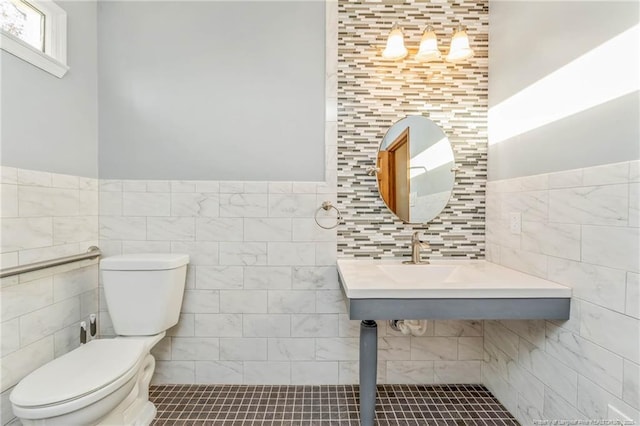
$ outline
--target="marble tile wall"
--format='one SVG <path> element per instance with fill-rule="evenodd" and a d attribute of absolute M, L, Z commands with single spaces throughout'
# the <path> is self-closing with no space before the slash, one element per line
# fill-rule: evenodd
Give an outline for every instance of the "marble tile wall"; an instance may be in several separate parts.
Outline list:
<path fill-rule="evenodd" d="M 8 400 L 9 394 L 19 380 L 35 369 L 79 345 L 79 324 L 81 320 L 88 321 L 89 314 L 98 312 L 98 269 L 95 259 L 69 264 L 1 279 L 0 290 L 0 332 L 1 336 L 0 357 L 1 424 L 5 424 L 14 417 Z M 98 179 L 13 168 L 2 166 L 0 183 L 1 263 L 2 268 L 85 252 L 89 246 L 98 244 Z"/>
<path fill-rule="evenodd" d="M 153 351 L 158 361 L 154 383 L 210 383 L 319 384 L 357 383 L 359 321 L 349 321 L 336 270 L 336 230 L 322 230 L 312 218 L 323 200 L 336 200 L 325 183 L 297 182 L 121 181 L 101 180 L 100 185 L 100 245 L 106 255 L 142 252 L 187 252 L 191 258 L 180 322 Z M 482 323 L 471 321 L 440 321 L 431 323 L 426 337 L 410 338 L 388 329 L 380 323 L 380 383 L 479 383 L 482 354 Z M 113 335 L 108 312 L 101 296 L 100 321 L 102 335 Z M 320 220 L 330 222 L 321 210 Z"/>
<path fill-rule="evenodd" d="M 640 256 L 639 199 L 640 189 L 639 160 L 506 180 L 490 181 L 487 186 L 487 260 L 566 285 L 573 289 L 571 317 L 568 321 L 489 321 L 485 323 L 483 382 L 523 424 L 531 424 L 537 419 L 609 419 L 608 405 L 612 405 L 638 423 L 640 406 L 640 299 L 639 288 Z M 509 229 L 510 213 L 522 214 L 522 234 L 512 234 Z"/>
<path fill-rule="evenodd" d="M 154 381 L 158 383 L 290 383 L 337 382 L 339 364 L 319 356 L 320 368 L 307 371 L 303 366 L 316 360 L 316 339 L 338 336 L 339 316 L 345 312 L 335 269 L 335 230 L 324 230 L 315 224 L 314 215 L 323 200 L 335 200 L 335 195 L 325 183 L 301 182 L 127 181 L 102 180 L 100 186 L 100 245 L 107 254 L 146 252 L 177 252 L 190 254 L 190 262 L 180 322 L 153 351 L 158 361 Z M 102 334 L 113 334 L 106 306 L 101 305 Z"/>

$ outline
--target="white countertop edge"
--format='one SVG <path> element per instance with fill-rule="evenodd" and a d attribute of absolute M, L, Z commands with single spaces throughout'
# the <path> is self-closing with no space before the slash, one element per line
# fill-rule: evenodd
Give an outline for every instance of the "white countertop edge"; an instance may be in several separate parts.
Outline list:
<path fill-rule="evenodd" d="M 505 287 L 505 283 L 493 288 L 486 288 L 487 283 L 479 283 L 477 288 L 470 287 L 446 288 L 385 288 L 378 285 L 373 288 L 349 288 L 339 266 L 341 262 L 347 267 L 353 267 L 357 263 L 373 265 L 378 264 L 401 264 L 397 260 L 349 259 L 338 259 L 337 270 L 342 282 L 342 288 L 348 298 L 353 299 L 465 299 L 473 298 L 500 299 L 547 298 L 570 298 L 572 294 L 572 288 L 554 282 L 493 263 L 482 260 L 473 260 L 439 259 L 431 262 L 435 265 L 450 264 L 458 262 L 469 264 L 484 262 L 496 267 L 506 269 L 525 280 L 529 281 L 526 286 Z M 390 282 L 390 286 L 398 286 L 402 284 Z"/>
<path fill-rule="evenodd" d="M 515 291 L 493 291 L 485 289 L 481 289 L 473 291 L 466 289 L 457 289 L 440 291 L 436 290 L 422 290 L 418 291 L 402 290 L 385 290 L 381 291 L 371 290 L 355 290 L 346 292 L 347 297 L 351 299 L 509 299 L 542 298 L 571 298 L 571 289 L 568 292 L 556 290 L 547 291 L 543 290 Z"/>

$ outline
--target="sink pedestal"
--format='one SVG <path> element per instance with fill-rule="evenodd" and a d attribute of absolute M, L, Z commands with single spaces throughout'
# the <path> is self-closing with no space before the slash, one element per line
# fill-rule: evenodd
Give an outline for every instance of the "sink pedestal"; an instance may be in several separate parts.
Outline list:
<path fill-rule="evenodd" d="M 360 333 L 359 384 L 360 422 L 362 426 L 374 426 L 376 398 L 377 382 L 377 325 L 375 321 L 371 320 L 362 320 L 360 327 Z"/>

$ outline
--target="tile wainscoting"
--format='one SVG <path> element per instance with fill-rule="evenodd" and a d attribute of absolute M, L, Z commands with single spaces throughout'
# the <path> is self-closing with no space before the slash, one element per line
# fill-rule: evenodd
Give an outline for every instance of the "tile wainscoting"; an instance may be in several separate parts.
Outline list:
<path fill-rule="evenodd" d="M 573 295 L 570 320 L 565 322 L 539 321 L 489 321 L 485 323 L 483 382 L 524 425 L 538 419 L 609 419 L 608 404 L 612 405 L 639 423 L 640 397 L 640 308 L 639 273 L 640 253 L 639 204 L 640 186 L 639 161 L 635 161 L 491 182 L 487 184 L 487 260 L 572 287 Z M 522 231 L 520 235 L 509 232 L 509 220 L 512 213 L 522 215 Z"/>
<path fill-rule="evenodd" d="M 180 322 L 153 351 L 158 361 L 154 383 L 335 384 L 357 384 L 359 322 L 348 320 L 336 269 L 336 230 L 324 230 L 315 223 L 314 216 L 323 200 L 335 200 L 335 193 L 324 183 L 285 182 L 129 181 L 101 180 L 100 185 L 100 245 L 106 255 L 141 252 L 186 252 L 191 258 Z M 473 321 L 432 321 L 425 337 L 406 337 L 380 324 L 380 383 L 479 383 L 482 354 L 482 323 Z M 104 335 L 113 334 L 105 305 L 101 305 L 101 329 Z"/>
<path fill-rule="evenodd" d="M 0 295 L 1 303 L 1 392 L 1 423 L 4 424 L 14 418 L 8 398 L 13 386 L 31 371 L 79 346 L 79 321 L 88 319 L 89 314 L 98 312 L 98 269 L 96 260 L 83 261 L 1 279 Z M 85 252 L 89 246 L 98 245 L 98 179 L 13 168 L 3 166 L 1 180 L 1 264 L 3 268 Z"/>

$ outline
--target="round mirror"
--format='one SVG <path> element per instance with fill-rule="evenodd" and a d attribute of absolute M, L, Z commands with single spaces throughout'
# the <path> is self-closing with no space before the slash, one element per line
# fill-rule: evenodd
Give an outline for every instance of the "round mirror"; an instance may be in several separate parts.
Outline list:
<path fill-rule="evenodd" d="M 455 166 L 453 150 L 447 137 L 437 124 L 423 116 L 407 116 L 397 122 L 388 130 L 379 147 L 376 166 L 378 187 L 381 196 L 389 209 L 405 222 L 424 224 L 434 219 L 446 207 L 452 192 L 455 175 Z"/>

